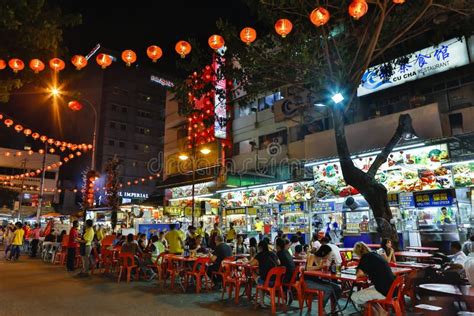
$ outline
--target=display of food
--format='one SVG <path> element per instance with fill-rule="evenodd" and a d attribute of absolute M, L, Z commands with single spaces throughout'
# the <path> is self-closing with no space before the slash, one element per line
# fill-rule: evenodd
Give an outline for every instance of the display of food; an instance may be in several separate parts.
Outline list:
<path fill-rule="evenodd" d="M 192 185 L 186 185 L 188 186 L 183 186 L 171 188 L 166 190 L 165 194 L 167 199 L 186 198 L 191 197 L 192 195 Z M 214 187 L 214 182 L 207 182 L 205 183 L 201 183 L 195 184 L 194 192 L 195 196 L 199 195 L 208 194 L 210 193 L 210 187 Z"/>
<path fill-rule="evenodd" d="M 474 163 L 468 163 L 466 164 L 461 164 L 453 166 L 452 171 L 453 169 L 453 174 L 454 182 L 457 187 L 465 187 L 474 186 Z"/>

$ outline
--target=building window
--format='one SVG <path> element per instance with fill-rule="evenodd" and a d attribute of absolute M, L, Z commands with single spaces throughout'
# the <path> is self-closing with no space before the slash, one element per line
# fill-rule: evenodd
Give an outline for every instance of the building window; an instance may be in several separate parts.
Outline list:
<path fill-rule="evenodd" d="M 120 87 L 113 87 L 112 93 L 115 95 L 126 96 L 128 96 L 128 91 L 124 89 L 118 88 Z"/>
<path fill-rule="evenodd" d="M 137 113 L 139 117 L 146 118 L 152 118 L 152 113 L 148 111 L 140 110 L 138 110 L 138 113 Z"/>
<path fill-rule="evenodd" d="M 116 111 L 114 112 L 118 111 L 118 106 L 115 104 L 111 104 L 111 107 L 112 111 Z"/>
<path fill-rule="evenodd" d="M 144 146 L 144 151 L 145 153 L 149 153 L 150 151 L 150 147 L 147 145 Z"/>
<path fill-rule="evenodd" d="M 151 134 L 151 130 L 148 128 L 137 126 L 135 128 L 135 132 L 143 135 L 149 135 Z"/>
<path fill-rule="evenodd" d="M 119 147 L 121 148 L 125 148 L 125 143 L 123 142 L 119 142 Z"/>
<path fill-rule="evenodd" d="M 148 95 L 143 93 L 139 93 L 138 97 L 140 101 L 144 102 L 149 103 L 152 101 L 152 97 Z"/>
<path fill-rule="evenodd" d="M 138 163 L 135 161 L 132 162 L 132 167 L 137 167 Z"/>
<path fill-rule="evenodd" d="M 139 150 L 139 146 L 136 144 L 133 145 L 134 149 L 135 150 Z"/>
<path fill-rule="evenodd" d="M 113 140 L 109 140 L 108 143 L 110 146 L 115 146 L 115 141 Z"/>
<path fill-rule="evenodd" d="M 271 144 L 286 145 L 287 143 L 287 130 L 283 130 L 278 132 L 262 136 L 259 137 L 259 149 L 267 149 Z"/>
<path fill-rule="evenodd" d="M 126 125 L 124 124 L 120 124 L 120 128 L 122 131 L 126 131 Z"/>
<path fill-rule="evenodd" d="M 109 128 L 115 129 L 116 127 L 116 123 L 114 122 L 110 122 L 109 126 L 111 127 Z"/>
<path fill-rule="evenodd" d="M 128 111 L 127 107 L 122 107 L 122 113 L 127 113 Z"/>

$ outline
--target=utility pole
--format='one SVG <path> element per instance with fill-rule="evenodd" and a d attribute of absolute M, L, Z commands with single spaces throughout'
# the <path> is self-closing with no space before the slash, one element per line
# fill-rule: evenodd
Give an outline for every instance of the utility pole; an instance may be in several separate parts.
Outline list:
<path fill-rule="evenodd" d="M 20 191 L 19 200 L 18 215 L 18 219 L 20 218 L 22 205 L 23 197 L 23 193 L 24 183 L 25 177 L 22 177 Z M 25 158 L 22 162 L 21 164 L 22 172 L 25 173 L 27 158 Z"/>
<path fill-rule="evenodd" d="M 39 227 L 41 227 L 41 222 L 40 220 L 42 205 L 44 197 L 44 190 L 45 174 L 46 170 L 45 169 L 46 161 L 46 157 L 48 150 L 48 144 L 49 143 L 45 142 L 45 146 L 42 163 L 42 171 L 40 183 L 40 195 L 39 195 L 37 211 L 36 216 Z"/>

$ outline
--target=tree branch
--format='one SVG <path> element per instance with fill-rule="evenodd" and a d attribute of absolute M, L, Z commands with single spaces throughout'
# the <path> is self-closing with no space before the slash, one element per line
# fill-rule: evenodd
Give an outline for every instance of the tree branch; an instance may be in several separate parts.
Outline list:
<path fill-rule="evenodd" d="M 370 176 L 375 176 L 377 171 L 383 163 L 385 163 L 388 157 L 393 150 L 393 149 L 404 136 L 408 134 L 415 134 L 412 124 L 412 120 L 410 114 L 401 114 L 399 118 L 399 123 L 397 128 L 394 134 L 388 143 L 384 148 L 381 153 L 378 154 L 374 162 L 370 167 L 367 173 Z"/>

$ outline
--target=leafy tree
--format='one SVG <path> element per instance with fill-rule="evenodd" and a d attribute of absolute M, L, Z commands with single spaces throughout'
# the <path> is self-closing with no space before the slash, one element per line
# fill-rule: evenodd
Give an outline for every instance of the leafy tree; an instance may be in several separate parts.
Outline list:
<path fill-rule="evenodd" d="M 19 58 L 23 60 L 26 69 L 31 58 L 39 58 L 45 63 L 54 56 L 60 56 L 64 53 L 63 49 L 60 45 L 62 41 L 63 32 L 63 28 L 78 25 L 81 21 L 81 16 L 76 14 L 63 14 L 60 9 L 49 4 L 47 0 L 0 0 L 0 38 L 2 43 L 0 46 L 0 58 L 7 62 L 11 58 Z M 32 71 L 21 71 L 16 75 L 6 69 L 0 72 L 0 102 L 7 102 L 11 91 L 19 88 L 26 83 L 32 80 L 34 75 Z"/>
<path fill-rule="evenodd" d="M 389 77 L 393 72 L 393 68 L 407 63 L 407 59 L 400 56 L 451 37 L 472 34 L 472 1 L 454 0 L 408 0 L 403 4 L 396 4 L 391 0 L 367 0 L 369 8 L 366 15 L 357 20 L 350 17 L 348 13 L 349 0 L 319 0 L 315 1 L 269 0 L 254 1 L 246 0 L 248 5 L 258 18 L 257 25 L 258 39 L 250 45 L 244 45 L 239 38 L 240 28 L 222 21 L 217 22 L 227 45 L 225 77 L 234 79 L 249 97 L 287 85 L 298 87 L 310 92 L 310 105 L 317 101 L 330 105 L 335 131 L 337 150 L 345 182 L 358 190 L 364 197 L 372 209 L 382 235 L 398 240 L 396 231 L 391 224 L 392 215 L 388 204 L 386 188 L 375 180 L 375 174 L 399 141 L 413 133 L 410 115 L 401 115 L 398 127 L 390 141 L 374 161 L 367 173 L 353 165 L 345 134 L 345 124 L 348 110 L 357 111 L 356 93 L 363 74 L 372 65 L 383 64 L 377 71 L 380 77 Z M 325 25 L 318 27 L 311 23 L 309 15 L 317 6 L 329 10 L 330 19 Z M 294 28 L 286 38 L 282 38 L 271 29 L 279 18 L 291 19 Z M 329 98 L 337 92 L 343 93 L 345 100 L 335 105 Z M 190 106 L 183 97 L 184 105 Z"/>

